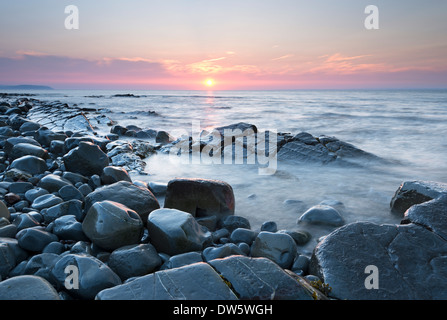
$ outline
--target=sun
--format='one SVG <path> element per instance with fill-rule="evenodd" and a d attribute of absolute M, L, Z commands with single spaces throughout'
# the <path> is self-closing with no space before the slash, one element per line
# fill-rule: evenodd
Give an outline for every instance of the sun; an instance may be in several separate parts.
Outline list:
<path fill-rule="evenodd" d="M 204 83 L 207 87 L 213 87 L 215 85 L 215 81 L 212 79 L 206 79 Z"/>

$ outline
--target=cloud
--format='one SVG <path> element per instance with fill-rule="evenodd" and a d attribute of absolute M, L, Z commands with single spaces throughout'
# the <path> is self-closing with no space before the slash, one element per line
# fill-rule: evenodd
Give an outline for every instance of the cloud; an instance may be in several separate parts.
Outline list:
<path fill-rule="evenodd" d="M 295 56 L 292 54 L 286 54 L 288 55 L 283 55 L 283 56 L 271 59 L 272 61 L 276 61 L 285 59 L 290 58 Z"/>

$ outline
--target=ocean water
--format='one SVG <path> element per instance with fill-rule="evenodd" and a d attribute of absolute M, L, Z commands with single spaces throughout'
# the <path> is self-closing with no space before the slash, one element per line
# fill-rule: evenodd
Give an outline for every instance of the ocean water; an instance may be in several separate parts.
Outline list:
<path fill-rule="evenodd" d="M 200 129 L 206 129 L 241 122 L 253 123 L 260 130 L 271 129 L 294 134 L 305 131 L 315 136 L 329 135 L 390 161 L 389 165 L 359 168 L 347 167 L 316 166 L 312 164 L 294 165 L 278 162 L 277 174 L 270 176 L 260 176 L 256 167 L 245 165 L 223 165 L 189 164 L 173 161 L 165 155 L 158 155 L 146 159 L 148 176 L 135 175 L 134 179 L 166 183 L 176 177 L 192 177 L 224 180 L 232 185 L 236 199 L 236 214 L 248 217 L 254 230 L 260 228 L 262 222 L 270 220 L 276 221 L 280 229 L 305 230 L 311 233 L 313 240 L 301 250 L 311 250 L 318 238 L 335 228 L 297 224 L 297 220 L 304 211 L 324 200 L 335 200 L 342 203 L 338 208 L 347 223 L 358 221 L 369 221 L 380 224 L 387 223 L 399 223 L 401 218 L 390 213 L 389 204 L 394 193 L 402 182 L 408 180 L 427 180 L 447 182 L 447 90 L 345 90 L 261 91 L 142 91 L 55 90 L 51 91 L 37 91 L 34 98 L 44 101 L 58 101 L 81 107 L 95 108 L 119 124 L 125 126 L 130 125 L 172 132 L 180 128 L 191 131 L 193 123 L 200 123 Z"/>

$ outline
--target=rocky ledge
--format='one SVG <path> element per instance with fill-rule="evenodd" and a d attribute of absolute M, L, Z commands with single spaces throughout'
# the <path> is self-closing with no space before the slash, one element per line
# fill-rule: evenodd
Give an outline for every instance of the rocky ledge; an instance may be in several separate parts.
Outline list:
<path fill-rule="evenodd" d="M 27 114 L 33 107 L 33 101 L 26 98 L 0 103 L 1 168 L 0 195 L 0 299 L 96 300 L 170 300 L 301 299 L 445 299 L 447 283 L 447 184 L 417 181 L 402 183 L 392 200 L 390 214 L 402 214 L 401 225 L 378 225 L 361 221 L 346 225 L 332 203 L 322 203 L 303 214 L 297 223 L 326 223 L 338 228 L 319 241 L 310 257 L 297 250 L 303 239 L 302 234 L 291 230 L 278 230 L 274 221 L 266 221 L 258 232 L 253 230 L 245 217 L 235 215 L 235 201 L 232 187 L 224 181 L 197 179 L 174 179 L 165 186 L 148 184 L 131 178 L 126 167 L 113 162 L 115 148 L 135 156 L 131 142 L 121 141 L 115 136 L 98 137 L 88 133 L 53 130 L 27 118 Z M 301 135 L 293 141 L 316 146 L 322 143 L 320 139 L 315 142 L 307 135 Z M 160 207 L 159 196 L 165 197 L 164 206 Z M 154 150 L 148 143 L 143 150 Z"/>

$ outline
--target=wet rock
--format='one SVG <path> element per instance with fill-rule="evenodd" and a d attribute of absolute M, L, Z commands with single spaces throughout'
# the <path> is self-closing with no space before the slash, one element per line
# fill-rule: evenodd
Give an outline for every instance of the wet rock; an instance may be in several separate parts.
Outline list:
<path fill-rule="evenodd" d="M 11 165 L 11 168 L 13 168 L 30 173 L 32 175 L 40 174 L 45 172 L 48 169 L 46 163 L 43 159 L 40 158 L 35 156 L 28 155 L 19 158 L 13 161 Z"/>
<path fill-rule="evenodd" d="M 13 160 L 16 159 L 23 157 L 28 155 L 35 156 L 42 159 L 46 159 L 49 157 L 48 152 L 48 151 L 43 148 L 40 147 L 29 143 L 19 143 L 15 145 L 14 145 L 11 151 L 10 156 Z"/>
<path fill-rule="evenodd" d="M 202 262 L 174 269 L 164 270 L 138 278 L 125 284 L 101 291 L 96 297 L 97 300 L 238 300 L 234 294 L 210 265 Z M 200 290 L 197 288 L 203 288 L 207 290 Z"/>
<path fill-rule="evenodd" d="M 12 223 L 13 224 L 16 226 L 18 232 L 19 231 L 23 229 L 32 227 L 36 227 L 40 225 L 40 223 L 33 218 L 30 214 L 26 213 L 22 213 L 17 216 Z"/>
<path fill-rule="evenodd" d="M 39 187 L 35 187 L 37 188 L 34 188 L 25 192 L 25 197 L 28 201 L 32 203 L 37 197 L 48 194 L 50 193 L 45 189 Z"/>
<path fill-rule="evenodd" d="M 152 211 L 160 208 L 158 201 L 152 193 L 148 189 L 139 187 L 127 181 L 121 181 L 113 184 L 101 187 L 92 192 L 85 197 L 85 210 L 88 211 L 91 206 L 96 202 L 101 201 L 108 200 L 120 203 L 137 212 L 145 224 L 148 216 Z"/>
<path fill-rule="evenodd" d="M 84 201 L 84 195 L 75 187 L 71 185 L 65 185 L 67 186 L 63 186 L 58 192 L 60 197 L 65 201 L 73 200 L 77 200 Z"/>
<path fill-rule="evenodd" d="M 112 166 L 108 166 L 103 169 L 103 171 L 101 175 L 101 182 L 104 184 L 112 184 L 121 181 L 125 181 L 132 182 L 132 181 L 129 175 L 125 169 L 118 167 Z"/>
<path fill-rule="evenodd" d="M 333 226 L 340 226 L 345 223 L 343 218 L 337 210 L 329 206 L 325 205 L 318 205 L 311 208 L 301 215 L 297 222 L 298 224 L 304 222 L 314 224 L 321 224 Z"/>
<path fill-rule="evenodd" d="M 282 270 L 278 265 L 266 258 L 252 258 L 241 256 L 233 256 L 223 259 L 213 260 L 209 262 L 217 272 L 225 278 L 231 285 L 233 289 L 241 300 L 312 300 L 312 292 Z"/>
<path fill-rule="evenodd" d="M 0 218 L 5 218 L 9 220 L 10 218 L 10 213 L 6 205 L 1 201 L 0 202 Z"/>
<path fill-rule="evenodd" d="M 143 234 L 143 223 L 139 215 L 134 211 L 119 203 L 108 201 L 101 201 L 93 204 L 88 211 L 82 223 L 82 228 L 87 237 L 96 245 L 108 251 L 112 251 L 120 247 L 133 244 L 137 244 L 140 240 Z"/>
<path fill-rule="evenodd" d="M 164 207 L 176 209 L 187 212 L 196 217 L 216 216 L 219 219 L 225 216 L 234 214 L 235 206 L 235 201 L 232 187 L 228 184 L 222 181 L 215 180 L 195 179 L 177 179 L 171 180 L 168 184 Z"/>
<path fill-rule="evenodd" d="M 41 277 L 29 275 L 24 275 L 22 276 L 13 277 L 4 281 L 0 282 L 0 300 L 60 300 L 58 293 L 50 283 L 46 280 Z"/>
<path fill-rule="evenodd" d="M 317 245 L 312 256 L 309 268 L 310 273 L 317 276 L 332 288 L 330 295 L 336 299 L 373 300 L 419 300 L 446 299 L 446 293 L 447 277 L 445 271 L 445 267 L 447 256 L 447 242 L 436 234 L 423 227 L 414 224 L 402 225 L 379 225 L 367 222 L 357 222 L 339 228 L 327 236 Z M 378 289 L 368 290 L 365 285 L 365 280 L 372 271 L 365 271 L 368 266 L 372 266 L 379 274 Z"/>
<path fill-rule="evenodd" d="M 44 194 L 44 195 L 37 197 L 33 202 L 31 206 L 33 209 L 40 210 L 54 206 L 64 201 L 61 198 L 56 196 L 52 194 Z"/>
<path fill-rule="evenodd" d="M 53 221 L 46 229 L 56 235 L 59 239 L 64 240 L 83 241 L 87 241 L 89 240 L 84 233 L 82 228 L 82 224 L 78 221 L 74 215 L 66 215 L 58 218 Z"/>
<path fill-rule="evenodd" d="M 274 233 L 263 231 L 258 234 L 256 238 L 251 247 L 251 257 L 264 257 L 269 259 L 273 261 L 283 268 L 290 268 L 293 262 L 297 255 L 297 249 L 295 241 L 289 235 L 280 233 Z"/>
<path fill-rule="evenodd" d="M 46 146 L 48 147 L 50 146 L 52 141 L 55 140 L 64 141 L 68 137 L 63 133 L 54 132 L 46 127 L 42 127 L 38 129 L 36 133 L 35 138 L 42 146 Z"/>
<path fill-rule="evenodd" d="M 67 170 L 73 172 L 78 173 L 82 175 L 89 176 L 96 174 L 101 175 L 104 168 L 109 165 L 109 161 L 108 157 L 98 146 L 88 142 L 80 142 L 78 147 L 72 150 L 63 157 L 64 164 Z"/>
<path fill-rule="evenodd" d="M 77 268 L 79 277 L 78 288 L 72 287 L 74 288 L 67 291 L 76 298 L 88 300 L 94 299 L 97 294 L 102 290 L 120 285 L 121 281 L 118 275 L 117 275 L 105 264 L 97 258 L 90 256 L 72 254 L 68 254 L 64 256 L 57 262 L 52 270 L 52 275 L 60 288 L 65 288 L 65 282 L 67 278 L 66 267 L 69 266 Z"/>
<path fill-rule="evenodd" d="M 210 247 L 206 248 L 203 250 L 203 254 L 204 260 L 208 262 L 212 260 L 217 259 L 223 258 L 234 255 L 245 255 L 242 251 L 238 246 L 233 243 L 228 243 L 218 247 Z"/>
<path fill-rule="evenodd" d="M 203 262 L 202 252 L 188 252 L 181 254 L 175 255 L 169 258 L 160 268 L 161 270 L 177 268 L 196 263 L 201 262 Z"/>
<path fill-rule="evenodd" d="M 16 237 L 18 241 L 19 246 L 24 249 L 33 252 L 41 252 L 45 247 L 45 246 L 54 241 L 58 241 L 58 236 L 35 227 L 33 228 L 27 228 L 22 230 L 17 233 Z"/>
<path fill-rule="evenodd" d="M 240 216 L 225 216 L 220 220 L 219 224 L 219 228 L 223 228 L 227 229 L 230 233 L 234 231 L 235 229 L 240 228 L 250 229 L 251 228 L 249 220 L 247 218 Z"/>
<path fill-rule="evenodd" d="M 263 231 L 273 232 L 273 233 L 278 231 L 277 225 L 275 221 L 267 221 L 263 223 L 260 230 Z"/>
<path fill-rule="evenodd" d="M 191 214 L 174 209 L 163 208 L 154 211 L 149 215 L 147 223 L 148 230 L 151 237 L 151 243 L 154 245 L 158 252 L 162 252 L 170 255 L 174 255 L 192 251 L 201 251 L 203 248 L 205 243 L 211 239 L 211 234 L 208 232 L 203 232 L 200 226 Z"/>
<path fill-rule="evenodd" d="M 258 233 L 252 230 L 244 228 L 237 228 L 231 233 L 230 240 L 234 243 L 242 243 L 240 242 L 246 243 L 249 245 L 251 245 L 255 239 Z"/>
<path fill-rule="evenodd" d="M 53 192 L 57 192 L 64 186 L 68 185 L 72 185 L 73 184 L 69 181 L 57 175 L 53 174 L 49 174 L 45 176 L 39 181 L 39 182 L 37 186 L 46 190 L 51 193 Z"/>
<path fill-rule="evenodd" d="M 418 204 L 435 199 L 443 195 L 447 195 L 447 184 L 443 183 L 434 182 L 428 181 L 406 181 L 399 187 L 392 199 L 390 203 L 391 211 L 396 214 L 402 214 L 413 205 Z"/>
<path fill-rule="evenodd" d="M 108 265 L 123 281 L 132 277 L 137 277 L 145 275 L 155 271 L 162 263 L 161 259 L 153 245 L 149 244 L 140 244 L 138 245 L 131 245 L 118 248 L 112 252 L 108 260 Z"/>

